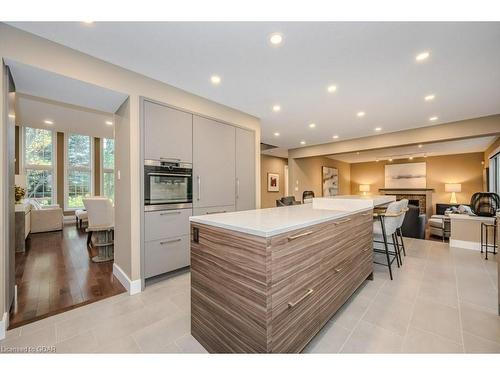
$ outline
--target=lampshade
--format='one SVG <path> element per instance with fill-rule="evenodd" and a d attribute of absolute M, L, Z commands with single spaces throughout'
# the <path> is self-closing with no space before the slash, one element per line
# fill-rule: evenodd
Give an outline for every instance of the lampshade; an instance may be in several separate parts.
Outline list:
<path fill-rule="evenodd" d="M 362 192 L 369 192 L 370 190 L 370 185 L 368 184 L 360 184 L 359 187 L 359 191 Z"/>
<path fill-rule="evenodd" d="M 445 184 L 445 192 L 454 193 L 452 192 L 458 193 L 456 192 L 461 192 L 461 184 L 455 183 L 451 183 L 449 184 Z"/>
<path fill-rule="evenodd" d="M 15 175 L 15 185 L 24 188 L 26 188 L 27 182 L 26 175 L 24 175 L 18 174 L 20 175 Z"/>

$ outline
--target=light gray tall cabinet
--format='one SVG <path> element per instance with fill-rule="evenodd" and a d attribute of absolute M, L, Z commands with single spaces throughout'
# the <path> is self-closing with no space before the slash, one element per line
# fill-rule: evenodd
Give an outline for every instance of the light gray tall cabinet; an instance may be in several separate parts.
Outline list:
<path fill-rule="evenodd" d="M 236 128 L 210 119 L 194 116 L 193 121 L 193 198 L 194 216 L 214 212 L 229 212 L 235 210 L 235 173 L 236 163 L 235 146 Z"/>
<path fill-rule="evenodd" d="M 236 154 L 236 211 L 255 209 L 255 141 L 254 132 L 246 130 L 240 128 L 236 128 L 236 140 L 235 144 Z"/>

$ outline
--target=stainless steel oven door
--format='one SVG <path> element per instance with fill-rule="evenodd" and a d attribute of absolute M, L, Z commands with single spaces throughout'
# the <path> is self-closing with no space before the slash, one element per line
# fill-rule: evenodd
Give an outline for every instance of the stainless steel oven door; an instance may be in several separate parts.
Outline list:
<path fill-rule="evenodd" d="M 159 209 L 172 208 L 172 209 L 188 207 L 192 206 L 192 174 L 160 172 L 145 172 L 145 210 L 147 211 Z"/>

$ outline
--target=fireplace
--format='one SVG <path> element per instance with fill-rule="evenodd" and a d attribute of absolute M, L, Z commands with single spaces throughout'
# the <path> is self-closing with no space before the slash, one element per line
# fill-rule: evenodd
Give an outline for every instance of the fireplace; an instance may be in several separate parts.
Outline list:
<path fill-rule="evenodd" d="M 408 199 L 410 204 L 417 206 L 420 210 L 420 214 L 425 214 L 429 219 L 432 214 L 432 193 L 435 189 L 379 189 L 380 192 L 385 195 L 395 195 L 397 200 Z"/>

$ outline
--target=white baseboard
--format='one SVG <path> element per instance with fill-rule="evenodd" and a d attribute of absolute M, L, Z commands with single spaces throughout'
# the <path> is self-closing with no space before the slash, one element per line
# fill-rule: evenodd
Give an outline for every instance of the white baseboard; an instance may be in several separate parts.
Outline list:
<path fill-rule="evenodd" d="M 450 247 L 455 247 L 467 249 L 480 251 L 481 247 L 479 242 L 467 241 L 450 239 L 449 243 Z"/>
<path fill-rule="evenodd" d="M 6 311 L 3 315 L 2 320 L 0 320 L 0 340 L 1 340 L 5 339 L 6 335 L 7 325 L 8 327 L 8 321 L 9 317 L 7 312 Z"/>
<path fill-rule="evenodd" d="M 115 263 L 113 265 L 113 274 L 127 290 L 129 293 L 129 295 L 133 295 L 141 292 L 141 281 L 140 279 L 136 280 L 130 280 L 129 278 L 123 270 Z"/>

